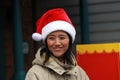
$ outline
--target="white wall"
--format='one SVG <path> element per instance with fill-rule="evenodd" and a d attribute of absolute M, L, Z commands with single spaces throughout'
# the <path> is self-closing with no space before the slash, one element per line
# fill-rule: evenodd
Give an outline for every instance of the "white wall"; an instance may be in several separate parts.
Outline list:
<path fill-rule="evenodd" d="M 119 42 L 120 40 L 120 0 L 89 0 L 89 8 L 88 6 L 89 14 L 89 22 L 90 26 L 89 24 L 90 30 L 90 39 L 92 43 L 97 43 L 112 42 Z"/>

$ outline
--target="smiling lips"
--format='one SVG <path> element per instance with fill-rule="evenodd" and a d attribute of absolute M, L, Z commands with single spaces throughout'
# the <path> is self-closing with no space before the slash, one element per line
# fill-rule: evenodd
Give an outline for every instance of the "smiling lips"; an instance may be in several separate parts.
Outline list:
<path fill-rule="evenodd" d="M 64 48 L 60 47 L 56 47 L 52 49 L 54 49 L 54 51 L 60 51 Z"/>

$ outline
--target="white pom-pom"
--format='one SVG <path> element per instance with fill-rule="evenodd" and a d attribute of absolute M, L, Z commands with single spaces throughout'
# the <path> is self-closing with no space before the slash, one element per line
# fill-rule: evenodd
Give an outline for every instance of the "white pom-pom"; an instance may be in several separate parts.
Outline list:
<path fill-rule="evenodd" d="M 41 34 L 37 33 L 33 33 L 32 35 L 32 39 L 36 41 L 41 41 L 42 39 L 42 38 Z"/>

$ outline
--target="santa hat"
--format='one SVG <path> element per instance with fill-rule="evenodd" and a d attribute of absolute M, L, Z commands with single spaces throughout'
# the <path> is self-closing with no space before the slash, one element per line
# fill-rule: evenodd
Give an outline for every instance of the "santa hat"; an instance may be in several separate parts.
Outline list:
<path fill-rule="evenodd" d="M 36 25 L 36 32 L 32 34 L 32 36 L 33 40 L 38 41 L 44 40 L 42 41 L 44 41 L 48 35 L 49 34 L 54 31 L 61 30 L 65 31 L 66 32 L 71 36 L 72 40 L 72 42 L 74 42 L 76 33 L 75 29 L 71 21 L 68 16 L 64 10 L 65 9 L 60 8 L 57 8 L 49 10 L 45 13 L 44 13 L 42 17 L 37 20 Z"/>

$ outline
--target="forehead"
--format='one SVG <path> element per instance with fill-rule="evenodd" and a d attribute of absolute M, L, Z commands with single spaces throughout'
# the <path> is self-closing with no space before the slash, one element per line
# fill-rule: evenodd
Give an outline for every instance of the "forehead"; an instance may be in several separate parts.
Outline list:
<path fill-rule="evenodd" d="M 52 32 L 47 36 L 52 35 L 57 35 L 62 34 L 60 35 L 64 34 L 62 35 L 68 35 L 65 31 L 59 30 Z"/>

